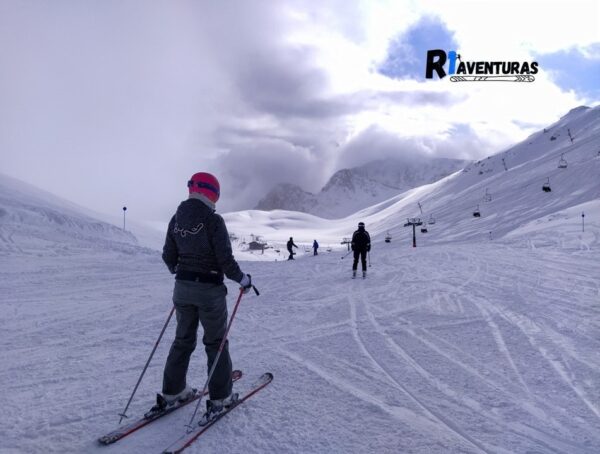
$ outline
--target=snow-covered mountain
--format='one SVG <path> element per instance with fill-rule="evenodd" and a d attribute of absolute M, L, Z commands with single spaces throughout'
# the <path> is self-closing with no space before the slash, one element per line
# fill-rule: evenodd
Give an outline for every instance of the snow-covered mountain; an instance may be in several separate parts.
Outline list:
<path fill-rule="evenodd" d="M 335 244 L 352 233 L 358 221 L 364 221 L 372 234 L 383 235 L 387 232 L 410 243 L 410 229 L 403 226 L 408 218 L 419 217 L 423 220 L 436 222 L 428 226 L 428 233 L 419 235 L 419 241 L 423 244 L 491 238 L 498 239 L 526 224 L 542 219 L 548 219 L 568 209 L 600 198 L 600 106 L 594 108 L 580 107 L 572 110 L 558 121 L 543 130 L 533 134 L 524 141 L 485 159 L 470 164 L 463 169 L 437 182 L 406 191 L 355 213 L 343 219 L 327 220 L 304 214 L 278 210 L 270 212 L 250 211 L 226 214 L 229 228 L 241 235 L 248 219 L 253 219 L 253 233 L 262 235 L 265 240 L 282 241 L 291 234 L 300 241 L 312 242 L 314 236 Z M 545 184 L 551 188 L 550 193 L 543 190 Z M 478 210 L 480 217 L 473 216 Z"/>
<path fill-rule="evenodd" d="M 413 160 L 401 159 L 391 159 L 372 161 L 360 167 L 339 170 L 330 179 L 318 194 L 312 194 L 293 184 L 278 184 L 257 204 L 256 209 L 267 211 L 278 209 L 303 212 L 330 219 L 340 218 L 389 198 L 409 189 L 436 181 L 464 167 L 468 161 L 443 158 L 426 159 L 418 158 Z"/>

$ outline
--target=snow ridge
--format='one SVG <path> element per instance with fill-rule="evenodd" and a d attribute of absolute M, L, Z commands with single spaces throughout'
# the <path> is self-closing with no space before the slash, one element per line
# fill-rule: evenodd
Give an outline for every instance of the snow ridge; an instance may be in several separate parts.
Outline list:
<path fill-rule="evenodd" d="M 359 167 L 338 170 L 328 181 L 318 194 L 306 192 L 296 185 L 286 183 L 275 186 L 257 205 L 255 209 L 268 211 L 279 209 L 291 211 L 299 211 L 330 219 L 341 218 L 412 188 L 436 181 L 464 167 L 467 161 L 443 158 L 429 159 L 420 158 L 415 160 L 397 159 L 376 160 Z"/>

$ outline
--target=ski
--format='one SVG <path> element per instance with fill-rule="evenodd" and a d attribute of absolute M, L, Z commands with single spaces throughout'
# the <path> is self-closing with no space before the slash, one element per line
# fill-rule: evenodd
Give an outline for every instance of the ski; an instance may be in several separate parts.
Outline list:
<path fill-rule="evenodd" d="M 163 454 L 176 454 L 180 453 L 188 447 L 198 438 L 204 433 L 213 425 L 234 409 L 258 392 L 266 387 L 273 379 L 273 375 L 268 372 L 263 374 L 246 394 L 242 397 L 233 405 L 220 414 L 205 425 L 201 426 L 196 424 L 192 429 L 177 440 L 161 453 Z"/>
<path fill-rule="evenodd" d="M 103 445 L 108 445 L 120 440 L 151 423 L 197 400 L 200 396 L 198 392 L 195 396 L 183 402 L 178 403 L 161 412 L 155 414 L 149 417 L 144 416 L 130 423 L 120 427 L 105 435 L 98 438 L 98 442 Z M 232 373 L 232 379 L 234 382 L 242 378 L 242 371 L 238 370 L 234 370 Z M 207 391 L 204 395 L 208 394 Z"/>

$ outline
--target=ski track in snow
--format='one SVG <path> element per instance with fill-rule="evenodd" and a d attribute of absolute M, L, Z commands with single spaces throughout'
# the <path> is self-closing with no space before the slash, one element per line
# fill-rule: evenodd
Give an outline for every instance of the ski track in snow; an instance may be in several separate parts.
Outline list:
<path fill-rule="evenodd" d="M 367 279 L 350 279 L 351 258 L 340 260 L 341 252 L 301 257 L 292 262 L 243 262 L 242 269 L 252 274 L 262 296 L 245 296 L 232 329 L 230 347 L 235 366 L 246 374 L 237 386 L 241 389 L 268 369 L 276 376 L 271 385 L 200 438 L 188 452 L 260 453 L 264 452 L 509 453 L 600 453 L 600 303 L 599 298 L 600 255 L 594 247 L 577 253 L 548 247 L 527 248 L 505 243 L 442 245 L 414 249 L 376 242 Z M 6 407 L 0 419 L 0 453 L 158 453 L 180 434 L 192 411 L 182 410 L 112 446 L 99 448 L 94 439 L 113 429 L 170 309 L 172 279 L 157 255 L 110 253 L 48 257 L 9 257 L 0 266 L 2 381 Z M 134 417 L 149 407 L 161 384 L 163 366 L 174 331 L 174 322 L 167 330 L 128 413 Z M 193 355 L 188 377 L 194 386 L 201 386 L 206 373 L 202 348 Z M 229 283 L 229 305 L 235 301 L 236 284 Z"/>

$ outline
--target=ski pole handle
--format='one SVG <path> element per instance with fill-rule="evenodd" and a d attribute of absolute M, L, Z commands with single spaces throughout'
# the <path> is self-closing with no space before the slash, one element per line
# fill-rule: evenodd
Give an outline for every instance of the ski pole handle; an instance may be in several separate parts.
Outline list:
<path fill-rule="evenodd" d="M 249 283 L 248 285 L 244 287 L 245 286 L 240 287 L 240 291 L 243 293 L 247 293 L 251 287 L 252 288 L 258 297 L 260 294 L 256 287 L 252 284 L 252 279 L 250 274 L 247 274 L 247 275 L 249 279 Z"/>

